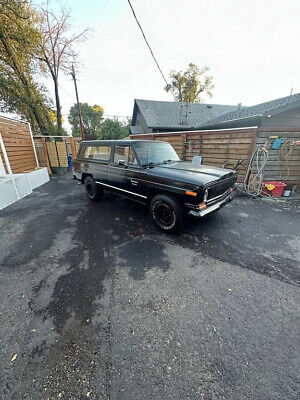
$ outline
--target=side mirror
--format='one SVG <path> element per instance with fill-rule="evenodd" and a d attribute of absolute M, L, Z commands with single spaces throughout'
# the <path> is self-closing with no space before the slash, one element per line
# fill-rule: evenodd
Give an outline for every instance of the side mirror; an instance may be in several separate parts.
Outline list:
<path fill-rule="evenodd" d="M 118 166 L 120 166 L 125 167 L 126 165 L 125 160 L 119 160 L 118 162 Z"/>

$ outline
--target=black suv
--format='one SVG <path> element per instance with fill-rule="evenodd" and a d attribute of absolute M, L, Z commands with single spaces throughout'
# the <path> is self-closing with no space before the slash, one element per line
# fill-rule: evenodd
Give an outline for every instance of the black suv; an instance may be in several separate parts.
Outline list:
<path fill-rule="evenodd" d="M 236 171 L 203 165 L 195 165 L 189 162 L 181 161 L 173 148 L 169 143 L 157 141 L 135 140 L 97 140 L 81 142 L 77 158 L 74 162 L 74 178 L 79 179 L 85 186 L 86 193 L 91 200 L 99 201 L 103 194 L 104 190 L 112 191 L 138 202 L 148 205 L 153 219 L 159 228 L 167 232 L 178 231 L 181 224 L 183 212 L 186 211 L 194 216 L 201 217 L 220 208 L 232 199 L 236 177 Z"/>

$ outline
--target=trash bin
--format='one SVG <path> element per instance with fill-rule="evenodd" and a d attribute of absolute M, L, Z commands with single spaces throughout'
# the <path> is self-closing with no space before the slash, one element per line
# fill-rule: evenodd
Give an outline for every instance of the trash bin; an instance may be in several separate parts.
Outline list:
<path fill-rule="evenodd" d="M 68 171 L 72 171 L 73 161 L 72 155 L 70 153 L 68 156 Z"/>

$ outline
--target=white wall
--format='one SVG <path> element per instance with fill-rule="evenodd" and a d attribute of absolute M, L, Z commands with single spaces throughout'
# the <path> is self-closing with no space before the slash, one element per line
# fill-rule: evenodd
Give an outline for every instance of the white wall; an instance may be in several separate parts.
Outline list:
<path fill-rule="evenodd" d="M 20 174 L 8 174 L 0 176 L 0 210 L 8 206 L 30 194 L 32 190 L 39 186 L 49 181 L 49 177 L 48 172 L 46 167 L 28 173 Z"/>

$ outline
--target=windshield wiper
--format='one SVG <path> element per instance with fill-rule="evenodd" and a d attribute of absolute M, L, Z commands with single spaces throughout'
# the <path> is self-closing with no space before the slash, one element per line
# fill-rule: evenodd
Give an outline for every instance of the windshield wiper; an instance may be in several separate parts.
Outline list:
<path fill-rule="evenodd" d="M 155 164 L 153 162 L 150 162 L 142 164 L 142 167 L 154 167 Z"/>
<path fill-rule="evenodd" d="M 164 160 L 160 162 L 155 163 L 151 161 L 151 162 L 146 163 L 142 164 L 142 167 L 154 167 L 155 165 L 166 164 L 172 162 L 176 162 L 179 160 L 175 160 L 167 159 L 169 160 Z"/>
<path fill-rule="evenodd" d="M 175 162 L 178 160 L 174 160 L 168 159 L 169 160 L 164 160 L 158 164 L 166 164 L 170 162 Z"/>

